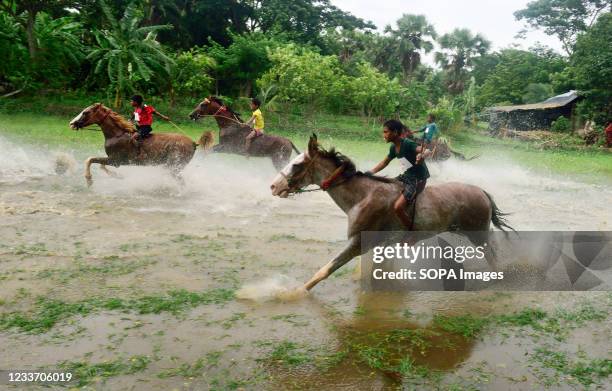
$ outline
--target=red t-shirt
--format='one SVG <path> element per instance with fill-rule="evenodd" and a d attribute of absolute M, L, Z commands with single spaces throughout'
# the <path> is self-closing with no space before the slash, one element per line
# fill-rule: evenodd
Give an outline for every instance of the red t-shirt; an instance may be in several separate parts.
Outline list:
<path fill-rule="evenodd" d="M 153 119 L 152 113 L 156 110 L 151 106 L 145 105 L 142 107 L 137 107 L 134 111 L 134 115 L 136 122 L 140 125 L 152 125 Z"/>

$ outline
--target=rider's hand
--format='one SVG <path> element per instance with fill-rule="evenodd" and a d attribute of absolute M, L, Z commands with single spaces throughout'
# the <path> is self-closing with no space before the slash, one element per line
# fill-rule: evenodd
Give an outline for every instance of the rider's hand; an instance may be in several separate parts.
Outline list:
<path fill-rule="evenodd" d="M 423 159 L 423 155 L 424 154 L 421 153 L 417 154 L 416 159 L 416 163 L 419 164 Z"/>

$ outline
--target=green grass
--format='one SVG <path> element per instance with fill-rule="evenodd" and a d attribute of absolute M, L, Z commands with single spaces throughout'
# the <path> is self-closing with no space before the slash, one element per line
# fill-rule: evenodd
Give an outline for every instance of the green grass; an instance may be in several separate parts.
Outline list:
<path fill-rule="evenodd" d="M 73 316 L 86 316 L 96 311 L 103 310 L 116 310 L 141 314 L 158 314 L 164 312 L 175 314 L 200 305 L 215 304 L 222 304 L 234 299 L 234 291 L 230 289 L 219 288 L 201 292 L 192 292 L 184 290 L 169 291 L 164 295 L 153 295 L 130 299 L 114 298 L 93 298 L 71 303 L 42 297 L 38 298 L 33 313 L 15 312 L 0 314 L 0 329 L 6 330 L 16 328 L 23 332 L 34 333 L 44 333 L 61 321 Z"/>
<path fill-rule="evenodd" d="M 92 264 L 77 260 L 72 268 L 51 268 L 42 270 L 35 275 L 39 279 L 52 278 L 64 283 L 75 279 L 102 276 L 118 276 L 128 274 L 137 270 L 141 270 L 157 261 L 144 260 L 128 261 L 115 256 L 111 256 L 104 259 L 99 264 Z"/>
<path fill-rule="evenodd" d="M 314 357 L 301 346 L 294 342 L 288 341 L 282 341 L 275 345 L 269 354 L 268 359 L 276 364 L 290 367 L 303 365 L 311 363 Z"/>
<path fill-rule="evenodd" d="M 595 359 L 584 359 L 570 360 L 567 353 L 551 350 L 547 348 L 537 348 L 531 359 L 533 361 L 560 374 L 575 380 L 582 385 L 587 387 L 597 383 L 601 379 L 609 377 L 612 373 L 612 360 L 599 358 Z"/>
<path fill-rule="evenodd" d="M 544 150 L 537 142 L 490 138 L 482 130 L 463 130 L 446 133 L 453 147 L 469 156 L 479 154 L 497 159 L 504 157 L 521 165 L 546 173 L 568 174 L 592 182 L 605 182 L 612 179 L 612 154 L 597 148 L 579 148 L 577 137 L 570 135 L 555 135 L 555 139 L 562 147 Z M 0 133 L 16 141 L 46 147 L 53 150 L 73 150 L 81 157 L 87 154 L 103 154 L 103 137 L 100 131 L 88 130 L 72 131 L 67 123 L 86 106 L 96 101 L 104 101 L 104 99 L 73 96 L 52 98 L 42 97 L 0 101 Z M 276 112 L 266 112 L 267 132 L 291 138 L 299 149 L 304 150 L 310 135 L 315 131 L 323 145 L 327 147 L 336 146 L 340 151 L 360 160 L 377 161 L 386 155 L 387 148 L 382 140 L 380 124 L 368 123 L 361 117 L 313 112 L 300 113 L 294 110 Z M 171 109 L 163 102 L 154 99 L 152 103 L 161 111 L 169 114 L 188 136 L 195 140 L 206 130 L 218 131 L 216 124 L 210 117 L 193 123 L 187 116 L 198 101 L 183 103 Z M 153 127 L 158 132 L 178 132 L 172 125 L 158 120 Z M 418 126 L 422 121 L 406 121 L 413 127 Z M 121 113 L 127 116 L 130 110 L 126 107 Z"/>
<path fill-rule="evenodd" d="M 60 368 L 65 371 L 72 373 L 73 379 L 77 382 L 77 386 L 82 387 L 86 386 L 99 379 L 112 377 L 120 375 L 125 375 L 137 373 L 146 369 L 151 360 L 148 356 L 137 355 L 125 361 L 120 359 L 95 364 L 84 362 L 72 362 L 66 361 L 60 364 Z"/>
<path fill-rule="evenodd" d="M 201 357 L 192 364 L 184 363 L 175 368 L 168 369 L 161 372 L 157 375 L 160 378 L 166 378 L 180 376 L 187 378 L 193 378 L 202 376 L 205 372 L 205 368 L 218 366 L 220 359 L 224 352 L 208 352 L 205 357 Z"/>

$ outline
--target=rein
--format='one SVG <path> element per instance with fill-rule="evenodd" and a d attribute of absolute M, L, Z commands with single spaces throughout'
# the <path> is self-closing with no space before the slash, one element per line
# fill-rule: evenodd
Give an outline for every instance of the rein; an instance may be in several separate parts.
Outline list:
<path fill-rule="evenodd" d="M 200 114 L 198 111 L 198 118 L 203 117 L 220 117 L 234 122 L 241 125 L 245 125 L 243 123 L 236 118 L 235 114 L 231 113 L 234 118 L 224 116 L 218 114 L 222 111 L 223 111 L 227 110 L 225 106 L 220 106 L 218 110 L 213 114 Z"/>
<path fill-rule="evenodd" d="M 331 188 L 346 182 L 346 180 L 338 182 L 335 181 L 343 174 L 346 167 L 344 164 L 335 169 L 327 178 L 322 181 L 318 188 L 314 189 L 298 189 L 293 193 L 298 194 L 319 191 L 327 191 Z M 314 163 L 314 159 L 311 159 L 301 174 L 296 177 L 288 178 L 285 173 L 280 172 L 280 175 L 284 177 L 287 181 L 289 186 L 291 187 L 291 183 L 301 179 L 305 177 L 310 171 L 310 169 Z"/>

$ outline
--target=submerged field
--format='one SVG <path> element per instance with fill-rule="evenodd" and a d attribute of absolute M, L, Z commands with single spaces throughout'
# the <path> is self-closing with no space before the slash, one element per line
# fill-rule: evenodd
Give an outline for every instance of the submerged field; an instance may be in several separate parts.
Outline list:
<path fill-rule="evenodd" d="M 77 374 L 79 387 L 108 390 L 293 389 L 473 389 L 604 389 L 612 387 L 610 292 L 417 292 L 405 295 L 361 292 L 355 259 L 301 300 L 288 302 L 264 298 L 274 287 L 302 283 L 344 246 L 346 218 L 326 194 L 310 193 L 283 200 L 271 197 L 268 186 L 275 173 L 269 161 L 222 155 L 205 157 L 198 153 L 185 172 L 186 185 L 182 188 L 161 168 L 118 168 L 121 179 L 111 178 L 94 168 L 94 186 L 88 190 L 82 177 L 82 159 L 102 152 L 101 133 L 91 131 L 73 132 L 66 127 L 71 116 L 19 115 L 0 115 L 0 368 L 66 368 Z M 478 185 L 490 192 L 517 230 L 610 230 L 611 155 L 591 150 L 554 152 L 511 141 L 495 141 L 473 132 L 454 136 L 455 146 L 468 154 L 482 153 L 479 159 L 464 163 L 453 160 L 431 167 L 433 184 L 453 179 Z M 387 147 L 379 141 L 378 127 L 357 129 L 360 119 L 323 117 L 289 126 L 291 119 L 271 119 L 272 130 L 289 136 L 303 149 L 309 132 L 318 131 L 325 146 L 336 145 L 366 169 L 384 156 Z M 203 129 L 215 129 L 213 122 L 195 123 L 178 122 L 194 140 Z M 241 300 L 235 292 L 252 283 L 260 292 L 260 300 Z M 69 163 L 66 175 L 55 175 L 54 166 L 58 155 Z M 158 124 L 158 130 L 171 131 L 169 124 Z"/>

